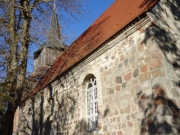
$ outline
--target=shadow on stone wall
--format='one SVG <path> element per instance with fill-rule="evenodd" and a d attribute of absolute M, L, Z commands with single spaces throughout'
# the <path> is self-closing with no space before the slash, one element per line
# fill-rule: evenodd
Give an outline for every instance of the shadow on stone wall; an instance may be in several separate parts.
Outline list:
<path fill-rule="evenodd" d="M 165 92 L 166 91 L 165 88 L 164 88 L 158 84 L 157 83 L 154 87 L 154 94 L 153 94 L 149 96 L 145 96 L 142 92 L 138 93 L 139 101 L 139 106 L 144 113 L 144 117 L 141 122 L 141 129 L 140 133 L 141 135 L 148 134 L 160 134 L 164 135 L 167 134 L 171 134 L 175 135 L 180 134 L 180 110 L 177 106 L 175 102 L 168 98 Z"/>
<path fill-rule="evenodd" d="M 152 10 L 152 14 L 150 16 L 155 19 L 155 22 L 151 25 L 153 26 L 145 30 L 145 38 L 143 42 L 146 44 L 149 40 L 153 40 L 157 44 L 167 61 L 169 63 L 173 66 L 174 70 L 180 70 L 180 7 L 180 1 L 178 0 L 169 0 L 155 6 L 157 6 L 156 8 Z M 176 81 L 178 82 L 175 82 L 177 86 L 180 86 L 180 81 Z M 145 3 L 147 2 L 150 3 L 155 0 L 146 0 Z"/>
<path fill-rule="evenodd" d="M 180 83 L 180 75 L 178 74 L 180 69 L 180 24 L 180 0 L 172 0 L 164 1 L 160 4 L 156 5 L 156 8 L 152 10 L 152 15 L 150 12 L 150 16 L 155 19 L 155 20 L 151 27 L 145 30 L 145 36 L 144 43 L 146 44 L 149 40 L 153 40 L 157 44 L 164 56 L 166 60 L 173 68 L 174 72 L 176 72 L 177 78 L 176 80 L 170 80 L 179 91 Z M 149 134 L 160 134 L 164 135 L 167 134 L 171 134 L 175 135 L 180 134 L 180 110 L 176 104 L 173 100 L 168 98 L 166 91 L 170 91 L 172 93 L 171 89 L 163 88 L 165 87 L 157 83 L 153 88 L 154 91 L 152 95 L 148 96 L 142 92 L 138 93 L 139 101 L 139 105 L 144 113 L 144 117 L 141 122 L 141 130 L 140 135 Z M 142 4 L 153 2 L 155 0 L 147 0 Z"/>
<path fill-rule="evenodd" d="M 16 134 L 18 135 L 19 133 L 20 132 L 21 132 L 25 135 L 29 135 L 29 131 L 31 131 L 31 128 L 28 122 L 28 120 L 24 114 L 20 117 L 20 121 L 23 122 L 23 123 L 26 128 L 23 128 L 19 130 Z"/>
<path fill-rule="evenodd" d="M 34 99 L 32 99 L 32 107 L 28 110 L 27 114 L 21 113 L 20 123 L 22 123 L 21 127 L 19 131 L 20 132 L 26 135 L 26 134 L 29 135 L 29 134 L 34 135 L 56 135 L 54 134 L 60 135 L 65 133 L 68 134 L 71 132 L 68 129 L 68 123 L 70 118 L 74 117 L 74 113 L 76 104 L 76 101 L 69 95 L 71 94 L 64 94 L 60 96 L 62 97 L 58 97 L 58 95 L 52 95 L 51 91 L 50 93 L 50 97 L 48 100 L 49 105 L 48 105 L 44 108 L 43 108 L 44 101 L 44 97 L 43 93 L 40 97 L 40 105 L 39 107 L 35 106 L 36 103 Z M 78 122 L 74 121 L 72 121 L 76 124 Z M 51 90 L 51 88 L 49 85 L 49 89 Z M 56 102 L 56 108 L 55 106 L 55 101 Z"/>
<path fill-rule="evenodd" d="M 37 94 L 35 100 L 33 97 L 31 100 L 31 106 L 25 113 L 21 113 L 19 129 L 19 133 L 26 135 L 60 135 L 69 134 L 78 135 L 81 133 L 85 133 L 86 135 L 86 121 L 82 118 L 79 122 L 79 116 L 80 116 L 79 112 L 77 108 L 77 103 L 78 95 L 76 95 L 77 90 L 65 91 L 63 90 L 65 82 L 61 82 L 60 78 L 56 85 L 58 85 L 62 87 L 62 88 L 61 92 L 57 91 L 53 92 L 53 88 L 51 84 L 47 87 L 49 91 L 49 95 L 45 95 L 47 94 L 43 91 L 38 94 Z M 76 84 L 76 80 L 73 73 L 71 73 L 72 79 Z M 48 98 L 48 104 L 45 100 L 47 100 Z M 36 103 L 39 102 L 41 103 Z M 69 130 L 72 129 L 74 130 Z"/>

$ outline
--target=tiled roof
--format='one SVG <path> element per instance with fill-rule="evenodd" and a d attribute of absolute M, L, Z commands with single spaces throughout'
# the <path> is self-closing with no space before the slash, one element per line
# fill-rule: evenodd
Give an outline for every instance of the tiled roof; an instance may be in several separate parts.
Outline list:
<path fill-rule="evenodd" d="M 119 31 L 121 30 L 136 18 L 145 12 L 150 10 L 158 1 L 159 0 L 116 0 L 95 22 L 78 38 L 70 45 L 68 49 L 66 49 L 62 55 L 58 57 L 54 63 L 44 75 L 41 80 L 36 86 L 33 91 L 31 95 L 33 95 L 46 86 L 51 82 L 58 76 L 60 75 L 82 59 L 93 51 L 114 35 Z"/>

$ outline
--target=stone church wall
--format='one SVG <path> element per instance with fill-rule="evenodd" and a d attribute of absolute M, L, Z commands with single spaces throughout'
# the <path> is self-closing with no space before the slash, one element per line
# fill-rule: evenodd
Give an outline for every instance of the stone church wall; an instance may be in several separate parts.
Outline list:
<path fill-rule="evenodd" d="M 157 134 L 176 134 L 180 133 L 180 116 L 179 109 L 180 105 L 179 70 L 180 66 L 178 62 L 179 54 L 179 47 L 180 41 L 177 20 L 170 18 L 169 14 L 171 14 L 173 10 L 158 11 L 159 7 L 164 7 L 161 9 L 171 9 L 168 5 L 173 3 L 179 5 L 173 1 L 166 1 L 164 0 L 159 4 L 148 14 L 150 18 L 144 18 L 135 23 L 124 31 L 118 34 L 104 44 L 104 45 L 74 67 L 59 77 L 52 83 L 22 105 L 19 112 L 20 113 L 18 133 L 24 135 L 25 133 L 30 134 L 34 134 L 47 135 L 51 134 L 66 135 L 86 135 L 90 134 L 95 135 L 134 135 Z M 92 75 L 96 77 L 98 97 L 98 126 L 97 130 L 90 132 L 87 131 L 87 125 L 86 84 L 89 76 Z M 168 25 L 157 18 L 162 17 L 166 20 L 172 20 Z M 163 13 L 159 16 L 156 16 L 158 12 Z"/>

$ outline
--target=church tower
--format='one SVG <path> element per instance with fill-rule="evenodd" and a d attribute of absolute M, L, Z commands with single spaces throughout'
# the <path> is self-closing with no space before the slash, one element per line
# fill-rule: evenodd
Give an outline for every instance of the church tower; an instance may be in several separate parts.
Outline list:
<path fill-rule="evenodd" d="M 56 6 L 56 0 L 54 0 L 53 9 L 53 11 L 51 19 L 50 26 L 47 38 L 47 42 L 35 52 L 34 53 L 34 73 L 39 74 L 41 77 L 45 72 L 53 63 L 58 56 L 64 51 L 67 46 L 67 45 L 62 42 L 61 34 L 60 29 L 59 23 L 58 20 Z"/>

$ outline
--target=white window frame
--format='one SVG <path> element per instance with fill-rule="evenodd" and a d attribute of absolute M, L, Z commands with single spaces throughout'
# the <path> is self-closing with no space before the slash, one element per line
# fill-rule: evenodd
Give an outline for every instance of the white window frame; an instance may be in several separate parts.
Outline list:
<path fill-rule="evenodd" d="M 87 116 L 87 129 L 88 131 L 92 131 L 98 129 L 98 102 L 97 89 L 97 85 L 96 78 L 93 76 L 89 78 L 86 84 L 86 110 L 87 114 L 86 112 Z M 92 104 L 92 107 L 90 107 L 90 104 Z M 90 119 L 94 119 L 91 121 L 90 123 Z M 92 86 L 88 88 L 89 85 L 90 85 Z M 90 93 L 91 91 L 91 95 Z M 89 110 L 88 108 L 89 106 Z M 93 97 L 90 97 L 91 96 Z M 93 125 L 90 125 L 91 124 Z"/>

